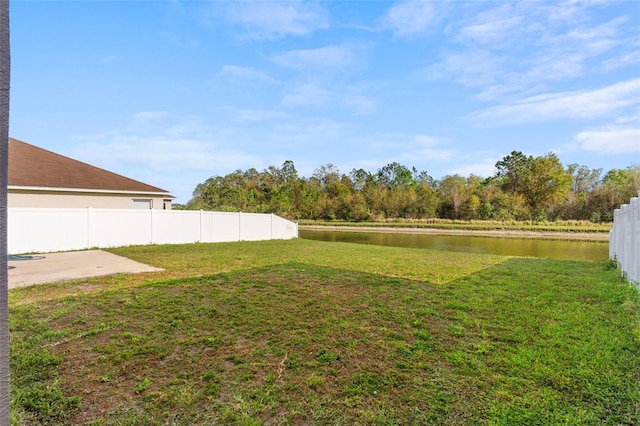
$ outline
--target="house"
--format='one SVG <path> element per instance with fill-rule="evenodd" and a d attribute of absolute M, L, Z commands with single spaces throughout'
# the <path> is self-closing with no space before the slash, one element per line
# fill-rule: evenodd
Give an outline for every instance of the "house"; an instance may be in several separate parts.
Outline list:
<path fill-rule="evenodd" d="M 174 197 L 167 191 L 79 161 L 49 151 L 9 137 L 8 164 L 8 207 L 76 208 L 151 209 L 171 209 L 171 204 Z"/>

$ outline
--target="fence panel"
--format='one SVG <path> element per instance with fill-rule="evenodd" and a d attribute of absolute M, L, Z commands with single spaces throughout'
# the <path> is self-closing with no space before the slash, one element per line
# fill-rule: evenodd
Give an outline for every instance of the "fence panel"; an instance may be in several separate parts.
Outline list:
<path fill-rule="evenodd" d="M 616 260 L 620 268 L 630 282 L 636 283 L 637 288 L 640 290 L 640 205 L 639 198 L 635 197 L 631 199 L 629 204 L 625 204 L 614 211 L 614 224 L 610 236 L 609 257 Z"/>
<path fill-rule="evenodd" d="M 212 219 L 212 230 L 211 239 L 205 242 L 221 242 L 240 241 L 240 215 L 237 213 L 215 212 L 205 212 L 210 215 Z"/>
<path fill-rule="evenodd" d="M 246 241 L 267 240 L 271 239 L 271 215 L 266 214 L 246 213 L 242 213 L 240 216 L 240 240 Z"/>
<path fill-rule="evenodd" d="M 272 215 L 272 239 L 285 239 L 290 238 L 289 235 L 298 235 L 298 224 L 287 220 L 275 215 Z"/>
<path fill-rule="evenodd" d="M 199 211 L 175 211 L 157 210 L 149 209 L 152 215 L 153 239 L 153 244 L 174 244 L 200 242 L 201 237 L 201 216 Z"/>
<path fill-rule="evenodd" d="M 87 245 L 89 228 L 86 209 L 62 209 L 44 208 L 40 209 L 20 208 L 8 208 L 8 250 L 9 254 L 40 252 L 64 251 L 84 249 Z"/>
<path fill-rule="evenodd" d="M 87 211 L 90 218 L 89 222 L 91 231 L 90 235 L 90 239 L 87 243 L 87 248 L 98 247 L 114 247 L 130 245 L 141 245 L 150 244 L 152 241 L 151 210 L 127 210 L 97 209 L 89 208 Z"/>
<path fill-rule="evenodd" d="M 195 211 L 178 211 L 99 209 L 89 208 L 83 209 L 8 208 L 8 249 L 11 254 L 76 250 L 99 247 L 112 247 L 134 245 L 205 242 L 222 242 L 248 240 L 288 239 L 298 237 L 297 225 L 275 215 Z"/>

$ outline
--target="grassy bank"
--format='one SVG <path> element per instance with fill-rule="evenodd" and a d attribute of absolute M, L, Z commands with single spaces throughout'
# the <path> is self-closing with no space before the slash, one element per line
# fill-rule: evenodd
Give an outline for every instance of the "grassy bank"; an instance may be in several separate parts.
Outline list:
<path fill-rule="evenodd" d="M 10 294 L 13 418 L 15 424 L 137 424 L 141 425 L 246 424 L 635 424 L 640 416 L 640 297 L 608 264 L 560 261 L 296 240 L 291 241 L 122 248 L 113 252 L 166 269 L 160 273 L 111 277 L 13 290 Z"/>
<path fill-rule="evenodd" d="M 470 221 L 439 219 L 406 220 L 391 220 L 372 222 L 324 221 L 311 221 L 303 220 L 298 223 L 303 226 L 337 226 L 370 227 L 374 228 L 379 227 L 412 228 L 454 230 L 485 231 L 503 230 L 514 231 L 562 232 L 589 233 L 608 233 L 612 228 L 612 223 L 594 223 L 586 221 L 567 221 L 545 222 L 521 221 L 486 221 L 476 220 Z"/>

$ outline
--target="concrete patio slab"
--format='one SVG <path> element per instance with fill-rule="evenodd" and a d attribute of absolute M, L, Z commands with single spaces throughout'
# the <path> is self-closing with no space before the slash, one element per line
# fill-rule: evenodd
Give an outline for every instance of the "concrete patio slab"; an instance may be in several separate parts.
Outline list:
<path fill-rule="evenodd" d="M 31 285 L 109 275 L 120 273 L 133 273 L 163 271 L 162 269 L 136 262 L 130 259 L 100 250 L 89 250 L 72 252 L 37 254 L 31 255 L 35 258 L 31 260 L 8 261 L 9 289 Z"/>

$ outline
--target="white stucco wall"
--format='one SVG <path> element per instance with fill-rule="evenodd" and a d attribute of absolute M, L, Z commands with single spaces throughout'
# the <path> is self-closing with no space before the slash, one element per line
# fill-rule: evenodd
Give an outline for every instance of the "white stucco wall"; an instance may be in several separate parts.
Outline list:
<path fill-rule="evenodd" d="M 165 208 L 165 201 L 163 197 L 144 194 L 92 194 L 79 192 L 75 193 L 71 192 L 59 192 L 49 193 L 30 191 L 10 190 L 8 192 L 8 206 L 13 207 L 36 208 L 85 208 L 89 207 L 105 209 L 129 209 L 133 208 L 133 200 L 147 199 L 152 200 L 152 205 L 153 209 L 171 209 L 171 202 L 167 200 Z"/>

